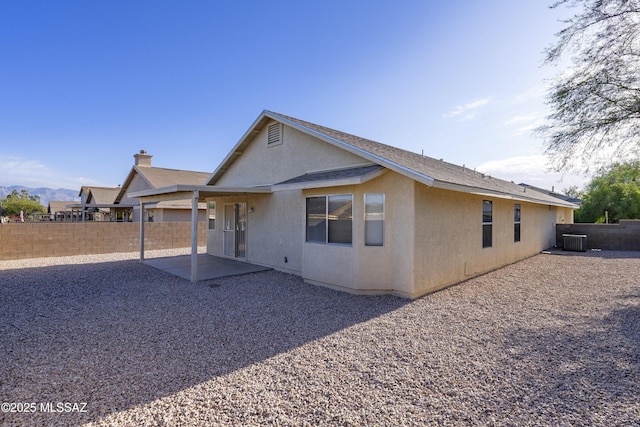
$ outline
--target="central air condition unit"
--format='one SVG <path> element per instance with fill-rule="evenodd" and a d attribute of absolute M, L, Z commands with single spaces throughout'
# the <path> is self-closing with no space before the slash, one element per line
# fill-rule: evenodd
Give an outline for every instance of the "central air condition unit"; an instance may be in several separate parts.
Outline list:
<path fill-rule="evenodd" d="M 563 234 L 563 249 L 567 251 L 574 251 L 587 252 L 587 236 L 583 235 Z"/>

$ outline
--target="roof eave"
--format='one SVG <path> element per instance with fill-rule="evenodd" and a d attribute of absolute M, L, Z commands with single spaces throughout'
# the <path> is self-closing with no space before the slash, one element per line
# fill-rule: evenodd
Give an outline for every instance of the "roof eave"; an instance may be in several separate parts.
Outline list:
<path fill-rule="evenodd" d="M 528 196 L 526 192 L 518 195 L 479 187 L 468 186 L 441 181 L 435 181 L 432 187 L 448 190 L 484 196 L 502 198 L 502 199 L 515 200 L 539 204 L 578 209 L 577 205 L 557 199 L 559 201 L 544 200 Z"/>
<path fill-rule="evenodd" d="M 205 182 L 208 185 L 213 185 L 236 159 L 241 156 L 243 152 L 242 148 L 252 139 L 257 135 L 262 128 L 257 126 L 267 117 L 269 117 L 265 109 L 242 136 L 233 148 L 214 171 L 207 179 Z"/>
<path fill-rule="evenodd" d="M 189 185 L 178 184 L 160 188 L 144 190 L 127 194 L 127 198 L 137 198 L 146 201 L 156 200 L 159 201 L 176 200 L 188 198 L 197 193 L 198 197 L 214 197 L 218 195 L 243 194 L 270 194 L 272 191 L 270 186 L 248 187 L 228 187 L 205 185 Z"/>

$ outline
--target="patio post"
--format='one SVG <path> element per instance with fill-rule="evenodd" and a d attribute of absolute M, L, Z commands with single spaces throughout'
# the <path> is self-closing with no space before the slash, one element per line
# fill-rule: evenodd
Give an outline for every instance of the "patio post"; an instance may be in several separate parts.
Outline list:
<path fill-rule="evenodd" d="M 145 239 L 144 232 L 144 204 L 141 197 L 140 202 L 140 261 L 143 262 L 144 260 L 144 243 Z"/>
<path fill-rule="evenodd" d="M 197 273 L 198 239 L 198 206 L 199 190 L 194 190 L 192 196 L 192 212 L 191 249 L 191 282 L 197 282 Z"/>

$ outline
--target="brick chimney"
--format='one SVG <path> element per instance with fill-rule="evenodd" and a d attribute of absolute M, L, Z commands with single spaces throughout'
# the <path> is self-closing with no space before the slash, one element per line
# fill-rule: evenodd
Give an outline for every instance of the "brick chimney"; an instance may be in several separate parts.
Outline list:
<path fill-rule="evenodd" d="M 139 153 L 134 155 L 135 161 L 135 166 L 151 167 L 151 160 L 153 156 L 148 154 L 147 154 L 146 150 L 140 150 L 140 152 Z"/>

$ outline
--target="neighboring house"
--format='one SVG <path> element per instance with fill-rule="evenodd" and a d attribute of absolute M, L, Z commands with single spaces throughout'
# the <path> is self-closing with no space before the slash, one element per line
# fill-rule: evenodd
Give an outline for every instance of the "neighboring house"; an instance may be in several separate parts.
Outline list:
<path fill-rule="evenodd" d="M 90 187 L 86 202 L 83 206 L 86 220 L 89 221 L 116 221 L 115 215 L 112 215 L 111 212 L 114 207 L 114 201 L 120 191 L 121 187 Z"/>
<path fill-rule="evenodd" d="M 159 188 L 176 184 L 199 185 L 204 184 L 210 173 L 152 167 L 151 163 L 152 155 L 148 154 L 144 149 L 134 155 L 135 163 L 115 197 L 112 211 L 118 221 L 128 221 L 140 222 L 140 203 L 138 199 L 128 197 L 127 193 Z M 146 212 L 144 216 L 145 221 L 166 222 L 174 222 L 191 221 L 191 200 L 173 200 L 150 204 L 145 206 Z M 206 204 L 202 203 L 199 207 L 199 221 L 206 221 Z"/>
<path fill-rule="evenodd" d="M 115 221 L 115 215 L 111 215 L 111 210 L 114 206 L 113 202 L 116 196 L 120 192 L 120 187 L 104 187 L 82 186 L 78 196 L 81 198 L 80 203 L 75 203 L 68 206 L 73 212 L 74 221 L 80 221 L 84 222 L 89 221 L 95 222 L 106 221 Z"/>
<path fill-rule="evenodd" d="M 47 209 L 47 213 L 49 214 L 50 220 L 55 221 L 67 222 L 78 221 L 78 213 L 73 211 L 72 207 L 78 203 L 75 201 L 49 201 Z"/>
<path fill-rule="evenodd" d="M 139 197 L 144 204 L 179 196 L 210 203 L 207 252 L 212 255 L 239 259 L 299 275 L 308 282 L 360 294 L 390 293 L 414 298 L 533 255 L 555 244 L 555 224 L 573 222 L 573 204 L 555 197 L 452 164 L 273 112 L 264 111 L 208 179 L 206 186 L 175 185 L 160 189 L 134 192 L 130 197 Z M 192 254 L 192 280 L 197 280 L 197 270 L 193 266 L 196 256 Z"/>

